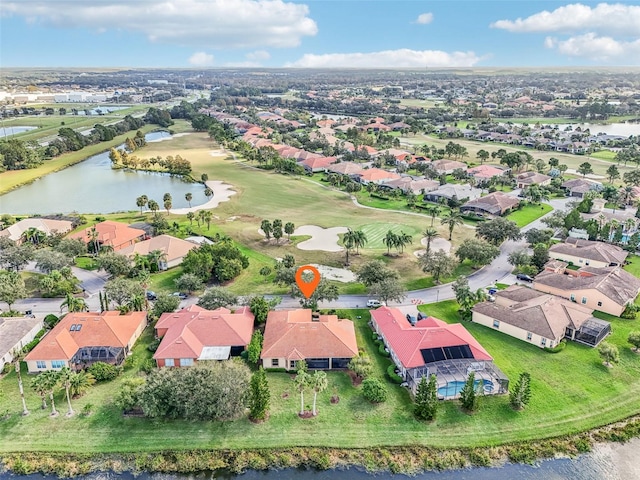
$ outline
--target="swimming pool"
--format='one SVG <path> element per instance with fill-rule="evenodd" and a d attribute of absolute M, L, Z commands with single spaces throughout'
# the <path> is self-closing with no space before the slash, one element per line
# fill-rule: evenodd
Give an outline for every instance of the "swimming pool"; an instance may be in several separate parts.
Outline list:
<path fill-rule="evenodd" d="M 454 381 L 446 384 L 446 385 L 437 389 L 438 396 L 445 397 L 452 397 L 458 395 L 464 386 L 465 381 Z M 481 381 L 483 382 L 483 388 L 485 393 L 489 393 L 493 392 L 494 386 L 492 381 L 488 380 L 476 380 L 474 383 L 477 388 Z"/>

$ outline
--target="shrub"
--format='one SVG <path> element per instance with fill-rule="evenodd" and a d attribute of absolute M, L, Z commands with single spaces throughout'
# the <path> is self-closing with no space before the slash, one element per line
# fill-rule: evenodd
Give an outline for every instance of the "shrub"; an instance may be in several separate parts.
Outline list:
<path fill-rule="evenodd" d="M 552 348 L 547 347 L 543 347 L 545 351 L 551 353 L 558 353 L 565 349 L 567 343 L 565 339 L 563 339 L 558 345 Z"/>
<path fill-rule="evenodd" d="M 387 368 L 387 374 L 389 378 L 393 383 L 400 384 L 403 382 L 403 378 L 394 372 L 396 367 L 395 364 L 391 363 Z"/>
<path fill-rule="evenodd" d="M 159 339 L 154 339 L 147 347 L 147 349 L 151 352 L 156 352 L 157 349 L 161 341 L 161 339 L 157 338 Z"/>
<path fill-rule="evenodd" d="M 32 341 L 27 344 L 23 347 L 22 352 L 25 354 L 30 352 L 39 342 L 42 337 L 45 333 L 46 331 L 45 329 L 41 329 L 36 335 Z"/>
<path fill-rule="evenodd" d="M 151 358 L 149 358 L 144 360 L 141 364 L 140 369 L 141 371 L 147 374 L 151 373 L 156 367 L 156 365 L 155 361 Z"/>
<path fill-rule="evenodd" d="M 385 346 L 384 343 L 380 342 L 378 349 L 380 354 L 386 357 L 390 357 L 390 353 L 389 352 L 385 350 Z"/>
<path fill-rule="evenodd" d="M 120 372 L 119 368 L 113 365 L 102 362 L 94 362 L 88 369 L 89 373 L 91 373 L 98 382 L 114 380 L 118 376 Z"/>
<path fill-rule="evenodd" d="M 363 393 L 364 398 L 373 403 L 381 403 L 386 401 L 387 397 L 387 392 L 386 388 L 378 379 L 374 378 L 368 378 L 363 381 L 362 385 Z"/>
<path fill-rule="evenodd" d="M 59 322 L 59 318 L 56 315 L 52 314 L 48 314 L 44 319 L 44 324 L 47 329 L 51 329 Z"/>

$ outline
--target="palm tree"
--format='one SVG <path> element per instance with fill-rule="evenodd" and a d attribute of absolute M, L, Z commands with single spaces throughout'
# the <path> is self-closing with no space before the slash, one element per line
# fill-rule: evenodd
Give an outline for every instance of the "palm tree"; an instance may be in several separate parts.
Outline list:
<path fill-rule="evenodd" d="M 328 386 L 328 381 L 327 376 L 325 371 L 317 370 L 314 375 L 310 377 L 310 383 L 314 393 L 313 402 L 312 413 L 314 417 L 316 414 L 316 404 L 317 394 L 325 390 Z"/>
<path fill-rule="evenodd" d="M 402 254 L 405 246 L 412 243 L 412 236 L 402 231 L 401 231 L 399 235 L 397 237 L 397 244 L 396 246 L 400 249 L 400 253 Z"/>
<path fill-rule="evenodd" d="M 164 207 L 166 210 L 168 215 L 170 214 L 170 210 L 172 207 L 172 203 L 171 199 L 169 199 L 164 201 Z"/>
<path fill-rule="evenodd" d="M 390 230 L 389 229 L 383 240 L 384 245 L 388 248 L 387 254 L 389 255 L 390 253 L 390 249 L 391 247 L 395 247 L 397 244 L 397 235 Z"/>
<path fill-rule="evenodd" d="M 210 228 L 210 224 L 213 217 L 213 215 L 212 211 L 208 210 L 202 210 L 199 212 L 200 214 L 203 222 L 207 224 L 207 230 L 211 229 Z"/>
<path fill-rule="evenodd" d="M 204 193 L 208 200 L 213 196 L 213 192 L 211 188 L 207 187 L 204 189 Z"/>
<path fill-rule="evenodd" d="M 353 231 L 354 235 L 354 245 L 356 249 L 356 254 L 360 253 L 359 252 L 359 248 L 363 248 L 366 244 L 368 240 L 364 231 L 360 230 Z"/>
<path fill-rule="evenodd" d="M 100 250 L 100 244 L 98 240 L 99 236 L 99 232 L 97 230 L 95 226 L 94 226 L 89 230 L 88 234 L 90 241 L 91 242 L 93 246 L 93 250 L 95 255 L 99 254 Z"/>
<path fill-rule="evenodd" d="M 310 382 L 310 375 L 304 370 L 300 370 L 294 379 L 294 381 L 296 388 L 300 393 L 301 397 L 301 406 L 300 415 L 304 415 L 304 391 L 308 386 Z"/>
<path fill-rule="evenodd" d="M 427 213 L 431 216 L 431 227 L 433 227 L 434 222 L 435 218 L 439 215 L 441 209 L 437 206 L 432 206 L 427 209 Z"/>
<path fill-rule="evenodd" d="M 149 200 L 148 203 L 148 209 L 154 213 L 158 211 L 159 210 L 159 206 L 157 202 L 154 200 Z"/>
<path fill-rule="evenodd" d="M 147 205 L 148 201 L 148 197 L 146 195 L 142 195 L 136 198 L 136 204 L 140 209 L 140 210 L 141 215 L 143 212 L 143 208 Z"/>
<path fill-rule="evenodd" d="M 423 233 L 423 234 L 426 239 L 426 250 L 425 254 L 429 254 L 432 240 L 439 236 L 439 235 L 438 231 L 434 228 L 427 228 Z"/>
<path fill-rule="evenodd" d="M 58 412 L 56 409 L 54 399 L 54 391 L 58 384 L 58 372 L 50 370 L 40 374 L 39 376 L 42 377 L 43 387 L 47 392 L 49 396 L 51 405 L 51 416 L 57 416 Z"/>
<path fill-rule="evenodd" d="M 35 245 L 38 245 L 45 240 L 46 236 L 45 232 L 35 227 L 31 227 L 24 232 L 21 237 L 22 240 L 30 242 Z"/>
<path fill-rule="evenodd" d="M 192 225 L 193 221 L 193 220 L 195 217 L 195 216 L 194 212 L 191 212 L 191 211 L 186 214 L 187 219 L 190 221 L 190 225 Z"/>
<path fill-rule="evenodd" d="M 156 272 L 161 270 L 161 263 L 167 259 L 167 255 L 166 252 L 157 249 L 150 252 L 146 256 L 150 264 L 156 268 Z"/>
<path fill-rule="evenodd" d="M 185 198 L 189 205 L 190 208 L 191 206 L 191 201 L 193 197 L 191 193 L 190 192 L 185 194 Z"/>
<path fill-rule="evenodd" d="M 63 367 L 57 374 L 58 383 L 64 387 L 67 401 L 68 405 L 68 409 L 67 416 L 73 416 L 74 412 L 71 405 L 70 396 L 71 379 L 74 373 L 70 369 L 69 367 Z"/>
<path fill-rule="evenodd" d="M 91 373 L 80 371 L 82 372 L 73 372 L 71 376 L 70 383 L 70 392 L 72 397 L 76 398 L 84 394 L 92 385 L 96 383 L 95 379 Z"/>
<path fill-rule="evenodd" d="M 49 392 L 48 386 L 46 383 L 46 377 L 41 374 L 34 378 L 31 382 L 31 387 L 37 395 L 41 397 L 42 404 L 41 405 L 41 409 L 47 409 L 46 397 Z"/>
<path fill-rule="evenodd" d="M 453 240 L 452 239 L 452 233 L 455 227 L 463 223 L 461 213 L 452 211 L 443 216 L 441 220 L 441 225 L 447 225 L 449 230 L 449 241 Z"/>
<path fill-rule="evenodd" d="M 61 313 L 65 306 L 69 312 L 79 312 L 88 311 L 88 306 L 86 302 L 83 298 L 76 297 L 69 293 L 67 293 L 65 299 L 60 306 Z"/>
<path fill-rule="evenodd" d="M 344 234 L 343 239 L 343 244 L 345 248 L 346 252 L 346 262 L 345 260 L 346 265 L 349 265 L 349 254 L 350 250 L 354 247 L 355 244 L 354 231 L 349 228 L 348 227 L 348 231 Z"/>

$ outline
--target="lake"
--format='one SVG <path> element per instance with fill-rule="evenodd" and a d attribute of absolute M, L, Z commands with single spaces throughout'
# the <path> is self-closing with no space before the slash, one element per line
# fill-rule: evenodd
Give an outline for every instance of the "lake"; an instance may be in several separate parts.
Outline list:
<path fill-rule="evenodd" d="M 0 138 L 3 138 L 28 131 L 37 129 L 39 127 L 33 126 L 11 126 L 7 127 L 3 126 L 0 129 Z"/>
<path fill-rule="evenodd" d="M 582 123 L 564 124 L 550 125 L 553 127 L 557 126 L 559 131 L 564 131 L 567 127 L 571 127 L 573 131 L 579 126 L 583 131 L 588 128 L 592 135 L 597 135 L 598 133 L 602 133 L 610 135 L 620 135 L 626 137 L 633 135 L 640 135 L 640 123 L 632 123 L 627 122 L 623 123 L 599 124 Z"/>
<path fill-rule="evenodd" d="M 171 193 L 173 208 L 189 207 L 184 195 L 191 192 L 193 196 L 192 205 L 199 205 L 207 201 L 202 184 L 185 182 L 180 178 L 158 173 L 120 170 L 113 170 L 107 151 L 65 169 L 45 176 L 31 183 L 0 196 L 0 213 L 23 214 L 50 214 L 78 212 L 92 214 L 101 214 L 124 211 L 136 210 L 136 198 L 144 194 L 158 203 L 162 210 L 164 193 Z M 146 135 L 147 142 L 157 140 L 170 136 L 167 132 L 154 132 Z"/>
<path fill-rule="evenodd" d="M 491 468 L 471 468 L 459 470 L 428 472 L 411 477 L 386 473 L 370 474 L 357 469 L 333 470 L 322 471 L 299 469 L 290 469 L 266 471 L 248 471 L 241 475 L 206 472 L 190 475 L 181 475 L 160 473 L 156 474 L 145 473 L 137 475 L 130 473 L 115 473 L 109 472 L 93 474 L 82 478 L 90 480 L 199 480 L 210 479 L 233 480 L 412 480 L 549 480 L 625 480 L 640 479 L 640 462 L 636 461 L 637 451 L 640 446 L 640 439 L 636 438 L 625 444 L 597 444 L 593 451 L 574 459 L 556 459 L 543 461 L 534 466 L 517 464 L 507 464 L 501 467 Z M 55 476 L 37 474 L 24 476 L 4 474 L 0 473 L 0 480 L 55 480 Z"/>

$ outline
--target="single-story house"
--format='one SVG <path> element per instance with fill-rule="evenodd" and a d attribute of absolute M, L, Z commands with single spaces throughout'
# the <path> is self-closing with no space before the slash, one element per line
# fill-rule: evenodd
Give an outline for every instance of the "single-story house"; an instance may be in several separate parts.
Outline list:
<path fill-rule="evenodd" d="M 311 173 L 320 172 L 326 171 L 327 167 L 337 162 L 337 157 L 317 157 L 313 158 L 305 159 L 299 163 L 304 167 L 306 171 Z"/>
<path fill-rule="evenodd" d="M 444 184 L 435 190 L 428 192 L 423 196 L 425 201 L 439 202 L 443 199 L 450 200 L 454 199 L 461 200 L 466 199 L 471 200 L 479 198 L 482 194 L 482 190 L 471 186 L 470 184 Z"/>
<path fill-rule="evenodd" d="M 34 228 L 42 232 L 48 236 L 56 234 L 65 234 L 74 228 L 72 221 L 44 218 L 28 218 L 19 221 L 14 224 L 9 226 L 3 230 L 0 230 L 0 237 L 7 237 L 18 244 L 22 242 L 24 233 Z"/>
<path fill-rule="evenodd" d="M 419 320 L 412 326 L 400 309 L 383 306 L 371 311 L 372 327 L 384 343 L 401 375 L 414 393 L 423 376 L 436 375 L 438 386 L 438 397 L 445 399 L 458 398 L 461 388 L 470 373 L 474 372 L 477 381 L 482 382 L 485 394 L 500 394 L 508 392 L 508 379 L 495 365 L 491 356 L 467 330 L 462 324 L 448 324 L 434 317 L 429 317 Z"/>
<path fill-rule="evenodd" d="M 310 369 L 345 369 L 352 358 L 358 355 L 358 349 L 353 321 L 341 319 L 334 315 L 314 315 L 310 309 L 296 309 L 294 310 L 281 310 L 269 312 L 265 328 L 261 357 L 264 368 L 283 368 L 287 370 L 295 370 L 297 361 L 304 359 Z"/>
<path fill-rule="evenodd" d="M 365 185 L 369 183 L 373 183 L 380 184 L 386 181 L 391 180 L 397 179 L 401 178 L 399 174 L 382 169 L 376 168 L 368 168 L 370 169 L 365 169 L 358 173 L 350 175 L 352 178 L 360 183 Z"/>
<path fill-rule="evenodd" d="M 142 333 L 147 324 L 147 312 L 130 312 L 123 315 L 118 311 L 105 311 L 103 312 L 73 312 L 68 314 L 50 331 L 46 334 L 36 346 L 25 358 L 29 373 L 35 373 L 50 370 L 59 370 L 64 367 L 69 367 L 73 370 L 81 370 L 98 361 L 118 365 L 124 361 L 136 341 Z"/>
<path fill-rule="evenodd" d="M 517 188 L 524 188 L 528 186 L 533 185 L 545 186 L 550 184 L 552 177 L 548 175 L 543 174 L 533 171 L 530 171 L 519 174 L 516 178 Z"/>
<path fill-rule="evenodd" d="M 560 260 L 579 266 L 605 267 L 619 265 L 623 265 L 629 253 L 618 246 L 598 241 L 593 241 L 577 238 L 567 237 L 564 243 L 559 243 L 552 245 L 549 249 L 549 258 Z"/>
<path fill-rule="evenodd" d="M 230 309 L 220 308 L 213 310 L 207 310 L 196 305 L 192 305 L 177 312 L 162 314 L 155 326 L 156 335 L 161 341 L 153 357 L 158 367 L 181 367 L 192 366 L 196 361 L 207 360 L 226 360 L 233 356 L 239 356 L 250 342 L 253 332 L 254 316 L 247 306 L 239 308 L 232 313 Z"/>
<path fill-rule="evenodd" d="M 494 301 L 478 303 L 473 307 L 472 321 L 483 325 L 542 348 L 552 348 L 558 345 L 561 340 L 566 338 L 595 347 L 611 332 L 610 323 L 593 317 L 593 309 L 550 294 L 543 293 L 522 285 L 513 285 L 494 294 Z"/>
<path fill-rule="evenodd" d="M 35 338 L 38 332 L 42 329 L 43 323 L 42 318 L 22 317 L 0 317 L 0 373 L 5 365 L 12 362 L 17 354 L 30 342 Z"/>
<path fill-rule="evenodd" d="M 602 189 L 602 184 L 598 182 L 593 181 L 582 178 L 578 178 L 565 181 L 561 186 L 566 192 L 568 196 L 583 198 L 584 194 L 588 192 L 593 190 L 598 191 Z"/>
<path fill-rule="evenodd" d="M 422 178 L 415 178 L 408 176 L 397 179 L 391 180 L 385 182 L 380 186 L 390 190 L 399 189 L 404 193 L 410 193 L 418 195 L 426 193 L 437 189 L 440 185 L 438 181 Z"/>
<path fill-rule="evenodd" d="M 640 292 L 640 279 L 622 269 L 620 266 L 598 268 L 592 267 L 583 267 L 578 270 L 567 269 L 563 261 L 563 265 L 552 268 L 547 268 L 535 277 L 532 285 L 534 289 L 562 297 L 590 308 L 616 316 L 620 316 L 628 303 L 633 303 Z"/>
<path fill-rule="evenodd" d="M 467 167 L 465 163 L 452 160 L 441 159 L 430 162 L 431 167 L 439 174 L 450 174 L 457 169 L 461 169 L 466 171 Z"/>
<path fill-rule="evenodd" d="M 495 166 L 491 165 L 487 165 L 483 164 L 469 169 L 465 172 L 474 178 L 479 182 L 484 182 L 489 180 L 495 177 L 503 176 L 509 169 L 499 168 Z"/>
<path fill-rule="evenodd" d="M 168 235 L 159 235 L 136 243 L 120 250 L 120 254 L 124 255 L 133 259 L 136 254 L 143 256 L 155 251 L 161 251 L 164 255 L 160 260 L 158 266 L 159 270 L 165 270 L 180 265 L 190 250 L 198 246 L 194 243 Z"/>
<path fill-rule="evenodd" d="M 358 174 L 364 170 L 361 165 L 353 162 L 342 162 L 340 163 L 332 164 L 325 169 L 329 172 L 344 175 L 353 175 Z"/>
<path fill-rule="evenodd" d="M 146 232 L 140 229 L 132 228 L 126 223 L 111 221 L 104 221 L 94 225 L 93 227 L 88 227 L 79 232 L 69 235 L 69 238 L 77 238 L 82 240 L 88 245 L 96 241 L 101 248 L 104 246 L 110 247 L 115 251 L 121 250 L 142 240 L 146 237 Z"/>
<path fill-rule="evenodd" d="M 460 207 L 460 212 L 472 212 L 478 214 L 486 214 L 494 216 L 499 216 L 508 213 L 520 203 L 519 199 L 515 197 L 502 192 L 496 191 L 485 196 L 468 201 Z"/>

